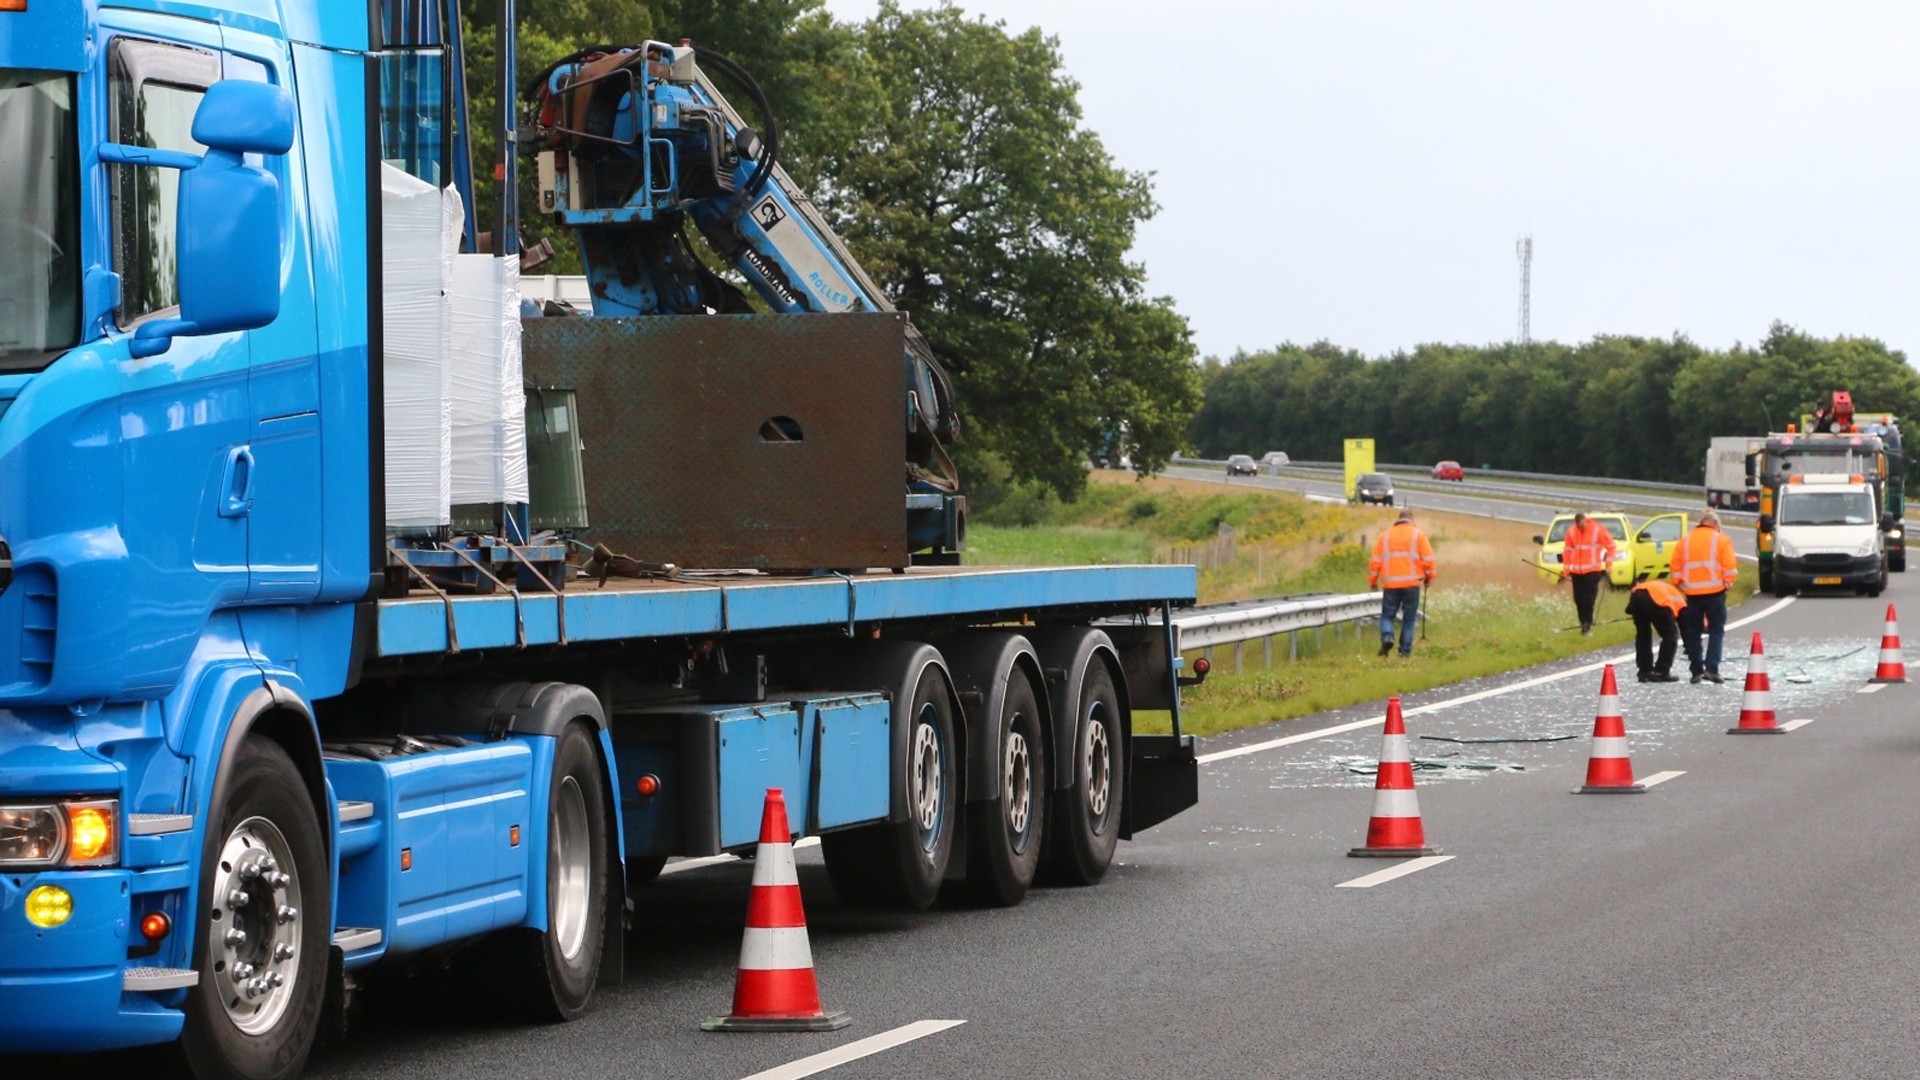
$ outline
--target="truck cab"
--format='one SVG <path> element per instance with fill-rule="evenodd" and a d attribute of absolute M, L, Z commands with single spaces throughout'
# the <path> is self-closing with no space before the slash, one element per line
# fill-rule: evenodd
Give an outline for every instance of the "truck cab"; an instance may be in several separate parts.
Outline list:
<path fill-rule="evenodd" d="M 1780 487 L 1772 522 L 1774 545 L 1772 592 L 1785 597 L 1804 587 L 1851 588 L 1865 595 L 1878 596 L 1887 584 L 1888 562 L 1880 504 L 1874 487 L 1859 474 L 1798 474 Z"/>

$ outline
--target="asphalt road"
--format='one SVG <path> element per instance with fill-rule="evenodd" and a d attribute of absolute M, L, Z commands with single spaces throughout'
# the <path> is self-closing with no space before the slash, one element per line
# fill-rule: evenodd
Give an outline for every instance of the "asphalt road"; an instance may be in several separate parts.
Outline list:
<path fill-rule="evenodd" d="M 1920 753 L 1912 685 L 1862 694 L 1875 667 L 1885 599 L 1920 612 L 1920 576 L 1898 575 L 1887 598 L 1755 599 L 1734 613 L 1721 685 L 1638 685 L 1627 659 L 1621 697 L 1636 774 L 1681 773 L 1641 795 L 1576 796 L 1589 751 L 1603 653 L 1407 698 L 1414 757 L 1482 766 L 1421 769 L 1416 790 L 1428 839 L 1455 857 L 1368 889 L 1339 886 L 1400 862 L 1349 858 L 1372 813 L 1372 778 L 1352 771 L 1378 760 L 1380 702 L 1205 741 L 1201 806 L 1125 845 L 1107 882 L 1092 889 L 1038 889 L 1016 910 L 942 909 L 920 915 L 867 915 L 839 908 L 813 850 L 799 853 L 813 952 L 826 1007 L 852 1013 L 847 1030 L 816 1035 L 713 1035 L 696 1024 L 729 1004 L 750 868 L 735 862 L 667 876 L 640 898 L 627 985 L 604 992 L 590 1017 L 562 1027 L 480 1026 L 445 1007 L 446 988 L 422 982 L 381 999 L 349 1042 L 315 1057 L 309 1075 L 337 1078 L 512 1076 L 746 1077 L 923 1020 L 965 1022 L 828 1070 L 829 1077 L 1586 1077 L 1898 1076 L 1920 1070 L 1920 1007 L 1909 987 L 1920 956 L 1920 867 L 1903 860 L 1901 843 L 1920 831 L 1920 803 L 1903 797 Z M 1764 631 L 1779 720 L 1811 720 L 1788 735 L 1734 737 L 1749 638 Z M 1456 743 L 1424 738 L 1562 737 L 1558 742 Z"/>

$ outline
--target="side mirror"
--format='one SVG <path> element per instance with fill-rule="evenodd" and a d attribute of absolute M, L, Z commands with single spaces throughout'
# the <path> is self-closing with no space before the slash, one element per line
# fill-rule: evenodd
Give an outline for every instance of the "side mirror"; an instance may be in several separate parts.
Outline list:
<path fill-rule="evenodd" d="M 149 157 L 152 164 L 182 168 L 177 211 L 177 269 L 181 302 L 179 319 L 155 319 L 140 326 L 129 344 L 133 357 L 149 357 L 168 350 L 172 337 L 217 334 L 266 326 L 277 317 L 280 305 L 281 199 L 277 179 L 265 169 L 245 163 L 246 153 L 282 155 L 291 150 L 294 134 L 294 103 L 283 87 L 242 80 L 223 80 L 209 88 L 195 114 L 191 135 L 210 150 L 192 165 Z"/>
<path fill-rule="evenodd" d="M 1531 537 L 1531 541 L 1537 545 L 1544 545 L 1544 538 L 1538 534 Z"/>
<path fill-rule="evenodd" d="M 1773 517 L 1767 514 L 1762 514 L 1758 516 L 1758 530 L 1762 532 L 1769 532 L 1773 531 L 1775 525 Z"/>
<path fill-rule="evenodd" d="M 1891 530 L 1896 526 L 1897 520 L 1891 512 L 1881 514 L 1880 523 L 1880 529 L 1883 531 Z"/>

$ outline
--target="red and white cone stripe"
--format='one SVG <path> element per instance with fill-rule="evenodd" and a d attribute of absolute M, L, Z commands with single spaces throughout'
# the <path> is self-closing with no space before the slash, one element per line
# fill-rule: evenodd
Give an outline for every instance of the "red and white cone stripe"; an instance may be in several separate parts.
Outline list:
<path fill-rule="evenodd" d="M 1770 681 L 1767 671 L 1762 634 L 1755 632 L 1752 639 L 1739 720 L 1735 728 L 1729 729 L 1729 733 L 1784 733 L 1785 729 L 1778 727 L 1772 699 Z"/>
<path fill-rule="evenodd" d="M 1414 788 L 1412 764 L 1399 697 L 1389 699 L 1377 776 L 1375 798 L 1365 846 L 1349 850 L 1352 856 L 1420 856 L 1436 854 L 1438 849 L 1427 847 Z"/>
<path fill-rule="evenodd" d="M 732 1010 L 727 1017 L 710 1018 L 701 1026 L 707 1030 L 833 1030 L 850 1022 L 845 1012 L 825 1013 L 821 1007 L 782 790 L 769 788 L 764 807 Z"/>
<path fill-rule="evenodd" d="M 1874 683 L 1908 682 L 1902 655 L 1894 605 L 1889 604 L 1886 614 L 1878 665 L 1875 673 L 1870 681 Z"/>
<path fill-rule="evenodd" d="M 1645 791 L 1644 786 L 1634 783 L 1623 716 L 1620 707 L 1614 666 L 1608 663 L 1604 668 L 1585 787 L 1578 788 L 1577 793 L 1635 793 Z"/>

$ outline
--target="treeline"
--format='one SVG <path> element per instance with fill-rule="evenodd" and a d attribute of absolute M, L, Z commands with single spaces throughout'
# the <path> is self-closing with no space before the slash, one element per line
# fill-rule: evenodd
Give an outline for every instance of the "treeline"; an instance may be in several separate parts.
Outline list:
<path fill-rule="evenodd" d="M 1857 409 L 1920 417 L 1920 377 L 1900 353 L 1871 338 L 1817 339 L 1777 321 L 1758 346 L 1709 351 L 1678 335 L 1670 339 L 1602 336 L 1578 345 L 1543 343 L 1486 346 L 1426 345 L 1377 360 L 1326 343 L 1291 345 L 1203 364 L 1204 402 L 1188 429 L 1193 451 L 1207 457 L 1282 450 L 1301 460 L 1338 460 L 1346 438 L 1372 437 L 1378 461 L 1425 464 L 1452 458 L 1467 466 L 1699 483 L 1709 438 L 1781 430 L 1838 390 L 1849 390 Z M 1920 427 L 1908 422 L 1902 431 L 1913 439 Z"/>
<path fill-rule="evenodd" d="M 873 20 L 838 22 L 815 0 L 545 0 L 520 5 L 520 100 L 539 71 L 579 50 L 685 39 L 734 60 L 760 84 L 778 124 L 780 161 L 822 210 L 894 305 L 908 312 L 953 377 L 964 436 L 952 449 L 963 477 L 1010 475 L 1071 497 L 1085 484 L 1085 458 L 1118 430 L 1126 431 L 1137 466 L 1156 469 L 1179 447 L 1201 395 L 1189 328 L 1168 299 L 1146 295 L 1144 267 L 1128 259 L 1136 228 L 1156 211 L 1147 174 L 1121 169 L 1082 121 L 1075 82 L 1065 73 L 1056 38 L 971 17 L 953 5 L 907 11 L 885 0 Z M 488 117 L 498 94 L 491 60 L 495 7 L 491 0 L 462 0 L 471 33 L 467 77 L 477 117 Z M 529 190 L 521 193 L 527 239 L 550 237 L 565 256 L 550 272 L 574 272 L 573 244 L 538 213 Z M 732 101 L 745 109 L 753 97 L 719 71 L 708 70 Z M 492 161 L 491 123 L 474 124 L 477 160 Z"/>

